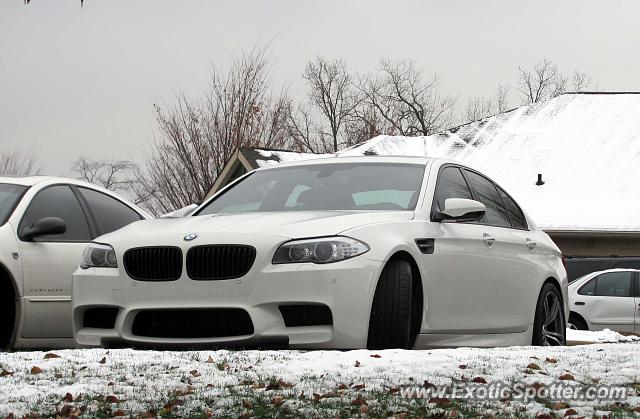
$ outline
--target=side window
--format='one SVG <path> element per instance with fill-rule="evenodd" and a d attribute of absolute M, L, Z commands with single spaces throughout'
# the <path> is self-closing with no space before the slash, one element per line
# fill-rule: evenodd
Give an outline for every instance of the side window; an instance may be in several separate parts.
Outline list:
<path fill-rule="evenodd" d="M 523 212 L 514 200 L 504 191 L 499 187 L 497 187 L 505 208 L 511 221 L 511 225 L 515 228 L 523 229 L 527 229 L 526 219 Z"/>
<path fill-rule="evenodd" d="M 631 296 L 631 281 L 632 273 L 628 271 L 624 272 L 615 272 L 605 273 L 597 277 L 596 290 L 595 296 L 604 296 L 627 297 Z"/>
<path fill-rule="evenodd" d="M 121 228 L 135 221 L 141 220 L 141 216 L 131 208 L 119 201 L 105 194 L 87 188 L 79 187 L 79 191 L 87 202 L 100 228 L 101 234 L 106 234 Z"/>
<path fill-rule="evenodd" d="M 440 211 L 444 208 L 445 200 L 449 198 L 458 198 L 471 199 L 471 195 L 470 190 L 459 168 L 451 166 L 444 168 L 440 171 L 435 194 L 436 203 Z"/>
<path fill-rule="evenodd" d="M 578 292 L 579 295 L 594 296 L 596 291 L 596 286 L 597 278 L 594 278 L 590 280 L 579 289 Z"/>
<path fill-rule="evenodd" d="M 69 187 L 65 185 L 57 185 L 42 190 L 33 198 L 21 222 L 20 229 L 26 228 L 33 225 L 38 220 L 45 217 L 58 217 L 65 221 L 67 228 L 65 234 L 41 236 L 33 240 L 38 241 L 50 242 L 59 241 L 90 241 L 91 239 L 88 224 L 83 211 L 75 195 Z"/>
<path fill-rule="evenodd" d="M 495 226 L 506 227 L 511 227 L 511 225 L 507 211 L 504 207 L 499 194 L 494 184 L 488 179 L 474 172 L 465 170 L 465 175 L 469 181 L 471 187 L 478 196 L 478 200 L 485 205 L 486 211 L 481 223 Z"/>

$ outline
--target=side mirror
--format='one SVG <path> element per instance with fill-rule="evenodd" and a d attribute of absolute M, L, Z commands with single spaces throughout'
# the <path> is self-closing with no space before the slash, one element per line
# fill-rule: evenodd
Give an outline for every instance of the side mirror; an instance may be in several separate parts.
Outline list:
<path fill-rule="evenodd" d="M 440 212 L 436 214 L 436 221 L 450 220 L 463 221 L 476 221 L 483 217 L 486 210 L 485 205 L 475 200 L 458 198 L 449 198 L 445 200 L 444 207 Z"/>
<path fill-rule="evenodd" d="M 44 217 L 37 221 L 30 227 L 25 228 L 20 234 L 20 238 L 25 241 L 30 241 L 37 236 L 48 235 L 65 234 L 67 227 L 65 221 L 57 217 Z"/>

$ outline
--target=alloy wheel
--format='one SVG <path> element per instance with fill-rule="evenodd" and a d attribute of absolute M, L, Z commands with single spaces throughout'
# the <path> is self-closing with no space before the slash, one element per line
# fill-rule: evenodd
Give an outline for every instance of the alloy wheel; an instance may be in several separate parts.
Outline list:
<path fill-rule="evenodd" d="M 542 333 L 542 346 L 563 346 L 565 343 L 564 317 L 561 302 L 556 292 L 548 291 L 544 297 L 543 302 L 543 321 L 541 333 Z"/>

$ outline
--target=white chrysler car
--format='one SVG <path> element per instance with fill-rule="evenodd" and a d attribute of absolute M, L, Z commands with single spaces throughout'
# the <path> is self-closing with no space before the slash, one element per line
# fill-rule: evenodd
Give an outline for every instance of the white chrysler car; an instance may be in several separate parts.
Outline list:
<path fill-rule="evenodd" d="M 640 281 L 639 277 L 640 271 L 633 269 L 611 269 L 587 274 L 569 284 L 570 315 L 569 320 L 569 328 L 581 330 L 598 330 L 609 329 L 621 332 L 640 332 Z"/>
<path fill-rule="evenodd" d="M 567 279 L 560 252 L 544 231 L 540 231 L 506 192 L 482 174 L 453 162 L 428 158 L 367 156 L 319 159 L 258 169 L 240 178 L 203 203 L 188 218 L 142 221 L 101 237 L 88 247 L 73 280 L 74 329 L 77 343 L 91 346 L 146 345 L 226 346 L 276 343 L 295 348 L 417 348 L 439 346 L 564 345 L 567 310 Z"/>
<path fill-rule="evenodd" d="M 91 184 L 73 179 L 39 176 L 23 177 L 0 177 L 0 349 L 10 344 L 16 347 L 67 346 L 74 345 L 71 311 L 71 285 L 72 275 L 85 248 L 96 237 L 113 231 L 134 221 L 138 221 L 149 217 L 144 211 L 109 191 Z"/>

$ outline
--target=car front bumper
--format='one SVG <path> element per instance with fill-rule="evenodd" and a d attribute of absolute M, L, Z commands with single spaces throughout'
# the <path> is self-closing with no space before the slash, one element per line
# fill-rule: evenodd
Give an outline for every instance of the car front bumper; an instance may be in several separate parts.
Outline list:
<path fill-rule="evenodd" d="M 290 348 L 327 348 L 342 349 L 366 347 L 370 311 L 377 279 L 385 263 L 371 260 L 363 255 L 351 259 L 326 265 L 302 264 L 266 265 L 257 269 L 255 265 L 248 274 L 238 279 L 210 281 L 194 281 L 184 274 L 177 281 L 136 281 L 127 276 L 123 268 L 102 268 L 78 269 L 73 276 L 73 311 L 74 335 L 78 344 L 88 346 L 136 345 L 143 346 L 250 346 L 284 341 Z M 225 309 L 243 309 L 249 314 L 254 332 L 237 336 L 199 337 L 161 337 L 136 334 L 133 327 L 136 316 L 144 311 L 192 310 Z M 281 305 L 325 305 L 331 310 L 332 324 L 287 327 L 280 309 Z M 88 309 L 105 307 L 118 310 L 112 327 L 86 327 L 84 317 Z"/>

